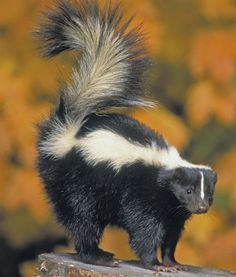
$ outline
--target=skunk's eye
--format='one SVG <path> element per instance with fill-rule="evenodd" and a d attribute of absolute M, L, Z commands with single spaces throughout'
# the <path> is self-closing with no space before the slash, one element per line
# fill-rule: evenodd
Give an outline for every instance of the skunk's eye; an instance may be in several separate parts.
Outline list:
<path fill-rule="evenodd" d="M 187 194 L 191 194 L 192 192 L 191 188 L 190 190 L 189 188 L 187 191 Z"/>

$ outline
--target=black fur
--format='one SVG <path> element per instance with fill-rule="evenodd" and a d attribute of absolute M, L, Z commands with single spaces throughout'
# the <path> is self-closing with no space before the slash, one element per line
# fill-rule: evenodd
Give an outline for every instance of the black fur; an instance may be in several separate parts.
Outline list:
<path fill-rule="evenodd" d="M 80 259 L 89 263 L 101 263 L 111 265 L 110 261 L 112 257 L 108 256 L 99 250 L 98 245 L 104 229 L 108 225 L 114 225 L 126 229 L 130 236 L 130 245 L 136 252 L 145 266 L 150 268 L 159 263 L 156 257 L 156 249 L 161 246 L 163 263 L 170 265 L 175 264 L 174 252 L 185 222 L 194 213 L 200 213 L 199 205 L 203 203 L 199 200 L 200 192 L 200 180 L 199 169 L 179 168 L 171 170 L 154 166 L 146 166 L 140 162 L 122 168 L 118 173 L 109 167 L 109 163 L 102 163 L 96 166 L 89 166 L 77 150 L 73 148 L 64 158 L 56 160 L 39 154 L 39 170 L 59 221 L 66 227 L 75 240 L 76 250 Z M 109 129 L 135 141 L 148 144 L 149 139 L 154 140 L 162 147 L 167 147 L 163 139 L 136 121 L 127 116 L 113 114 L 100 116 L 92 115 L 86 122 L 77 136 L 83 136 L 87 132 L 93 132 L 96 128 Z M 208 197 L 204 202 L 207 210 L 212 202 L 215 181 L 215 174 L 208 170 L 203 170 L 207 187 L 205 191 Z M 193 189 L 192 194 L 187 193 L 188 189 Z"/>
<path fill-rule="evenodd" d="M 126 115 L 118 114 L 102 114 L 98 115 L 96 114 L 92 114 L 87 118 L 86 123 L 81 128 L 77 136 L 78 137 L 85 136 L 90 132 L 95 131 L 99 129 L 110 130 L 115 133 L 120 135 L 126 139 L 137 143 L 144 146 L 151 146 L 154 140 L 160 148 L 168 148 L 167 144 L 161 135 L 156 133 L 152 131 L 144 125 L 140 123 L 132 118 Z"/>
<path fill-rule="evenodd" d="M 111 33 L 115 32 L 123 54 L 129 54 L 122 80 L 116 80 L 112 94 L 108 91 L 102 92 L 94 88 L 99 95 L 94 95 L 94 99 L 90 94 L 86 94 L 86 87 L 81 94 L 76 95 L 78 87 L 68 86 L 60 94 L 60 102 L 54 113 L 44 122 L 39 125 L 38 152 L 38 169 L 58 219 L 66 228 L 74 239 L 78 257 L 84 262 L 114 266 L 113 254 L 103 251 L 98 247 L 104 228 L 108 225 L 114 225 L 125 229 L 130 235 L 130 244 L 146 267 L 152 268 L 159 264 L 155 253 L 160 246 L 162 252 L 162 263 L 172 265 L 176 263 L 174 255 L 176 246 L 184 226 L 185 221 L 194 213 L 201 213 L 206 212 L 212 203 L 216 176 L 212 170 L 205 167 L 195 167 L 191 168 L 179 167 L 168 170 L 168 165 L 145 165 L 141 160 L 123 166 L 117 171 L 107 162 L 101 162 L 96 165 L 90 165 L 83 157 L 79 148 L 73 147 L 61 156 L 56 156 L 51 151 L 51 144 L 55 142 L 55 137 L 64 127 L 66 135 L 68 124 L 79 127 L 73 138 L 79 139 L 98 129 L 110 131 L 137 145 L 145 147 L 154 146 L 167 152 L 170 147 L 161 135 L 157 134 L 135 120 L 125 115 L 113 114 L 97 114 L 101 109 L 116 106 L 146 106 L 139 98 L 144 94 L 142 88 L 144 71 L 146 62 L 140 42 L 140 37 L 137 32 L 125 33 L 129 22 L 122 26 L 120 22 L 122 17 L 117 7 L 100 10 L 96 1 L 79 1 L 79 8 L 72 5 L 67 1 L 60 0 L 57 9 L 46 14 L 47 20 L 37 33 L 44 41 L 45 55 L 52 56 L 66 50 L 75 49 L 86 51 L 82 47 L 86 40 L 82 41 L 80 37 L 82 33 L 80 24 L 86 27 L 87 18 L 98 20 L 103 29 L 101 37 L 94 37 L 99 43 L 95 53 L 89 53 L 91 57 L 96 56 L 102 50 L 106 23 Z M 78 30 L 78 40 L 72 41 L 65 31 L 66 27 Z M 205 190 L 206 197 L 200 198 L 200 171 L 204 174 Z M 89 65 L 90 58 L 86 59 L 85 55 L 81 69 Z M 111 62 L 113 57 L 110 52 L 106 61 Z M 103 74 L 100 79 L 109 81 L 109 76 L 103 79 Z M 121 57 L 119 62 L 123 62 L 121 53 L 117 52 Z M 79 103 L 88 103 L 84 107 Z M 93 84 L 93 73 L 90 80 Z M 87 67 L 85 72 L 91 73 Z M 74 44 L 81 41 L 82 45 Z M 101 89 L 107 86 L 101 85 Z M 124 89 L 120 90 L 121 84 Z"/>

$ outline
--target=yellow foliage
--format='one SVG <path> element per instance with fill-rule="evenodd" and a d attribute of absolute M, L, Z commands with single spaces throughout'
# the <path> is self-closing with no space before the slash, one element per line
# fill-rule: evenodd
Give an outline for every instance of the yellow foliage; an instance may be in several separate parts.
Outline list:
<path fill-rule="evenodd" d="M 221 230 L 224 225 L 225 221 L 224 217 L 221 215 L 216 213 L 216 212 L 211 211 L 206 215 L 195 215 L 187 225 L 186 232 L 184 235 L 184 239 L 187 241 L 194 241 L 194 244 L 201 248 L 203 252 L 207 251 L 207 246 L 209 242 L 215 235 L 220 230 Z"/>
<path fill-rule="evenodd" d="M 232 229 L 224 233 L 219 234 L 213 241 L 209 242 L 208 246 L 208 250 L 204 258 L 205 258 L 209 265 L 214 266 L 235 270 L 236 250 L 235 252 L 236 246 L 236 239 L 235 241 L 236 233 L 236 228 L 232 228 Z"/>
<path fill-rule="evenodd" d="M 220 87 L 209 81 L 203 81 L 194 85 L 189 89 L 188 94 L 188 99 L 186 107 L 190 122 L 196 127 L 201 127 L 208 123 L 211 118 L 214 117 L 221 122 L 225 124 L 234 124 L 236 121 L 236 92 L 234 89 L 226 87 Z"/>
<path fill-rule="evenodd" d="M 1 232 L 5 233 L 13 244 L 26 243 L 28 234 L 25 234 L 25 228 L 32 229 L 33 236 L 37 237 L 37 226 L 29 226 L 33 219 L 40 224 L 47 221 L 50 215 L 43 189 L 35 169 L 36 149 L 36 132 L 34 126 L 49 111 L 50 101 L 58 88 L 57 79 L 67 77 L 69 71 L 67 67 L 72 63 L 63 56 L 51 62 L 42 60 L 36 51 L 38 44 L 30 38 L 30 34 L 37 22 L 36 15 L 44 7 L 52 4 L 53 0 L 34 1 L 15 0 L 12 6 L 6 1 L 2 1 L 0 12 L 0 167 L 0 208 L 6 213 L 6 217 L 22 210 L 27 211 L 21 216 L 27 218 L 23 227 L 18 223 L 23 221 L 21 217 L 0 224 Z M 183 29 L 179 28 L 178 16 L 170 19 L 169 25 L 164 15 L 172 14 L 167 1 L 153 1 L 121 0 L 127 17 L 136 13 L 137 17 L 132 24 L 144 22 L 143 30 L 149 35 L 148 47 L 152 55 L 156 55 L 166 66 L 166 74 L 160 82 L 169 82 L 169 78 L 176 73 L 176 62 L 180 64 L 194 75 L 194 82 L 189 78 L 183 86 L 182 95 L 177 97 L 171 92 L 174 99 L 181 101 L 178 106 L 186 106 L 186 114 L 182 113 L 183 118 L 174 114 L 171 110 L 160 106 L 156 109 L 148 110 L 134 110 L 134 117 L 165 136 L 169 142 L 181 150 L 191 143 L 194 137 L 190 127 L 202 128 L 214 119 L 222 125 L 234 130 L 236 121 L 236 85 L 235 80 L 236 72 L 235 68 L 236 56 L 236 26 L 234 22 L 236 14 L 236 7 L 233 0 L 211 0 L 189 1 L 191 8 L 196 3 L 205 19 L 207 19 L 211 28 L 206 28 L 200 22 L 193 10 L 193 15 L 197 19 L 188 21 L 194 26 L 187 26 Z M 185 263 L 219 266 L 235 269 L 236 230 L 223 214 L 218 212 L 208 216 L 194 217 L 189 224 L 177 251 L 177 256 L 179 260 Z M 230 204 L 231 210 L 236 209 L 236 152 L 235 143 L 215 154 L 217 158 L 215 168 L 219 176 L 219 181 L 217 185 L 221 191 L 228 193 L 233 200 Z M 134 254 L 128 245 L 128 235 L 124 231 L 107 229 L 104 236 L 101 246 L 109 251 L 114 252 L 121 258 L 135 258 Z M 34 264 L 25 263 L 21 268 L 23 276 L 32 276 Z M 226 20 L 230 25 L 219 24 L 219 20 Z M 173 78 L 173 89 L 176 82 L 179 87 L 179 82 Z M 159 84 L 155 84 L 154 93 Z M 190 57 L 186 62 L 184 56 Z M 182 8 L 173 12 L 179 13 Z M 186 95 L 184 90 L 188 87 Z M 203 146 L 205 141 L 200 141 Z"/>
<path fill-rule="evenodd" d="M 236 162 L 236 148 L 230 151 L 223 154 L 218 158 L 215 165 L 215 169 L 217 170 L 218 176 L 219 181 L 218 182 L 219 187 L 223 190 L 227 190 L 229 194 L 232 199 L 231 205 L 235 210 L 236 208 L 236 172 L 235 168 Z"/>
<path fill-rule="evenodd" d="M 208 30 L 210 31 L 203 30 L 199 31 L 195 36 L 193 43 L 191 58 L 190 63 L 192 71 L 196 76 L 204 76 L 204 74 L 209 74 L 214 80 L 224 82 L 228 81 L 232 78 L 235 73 L 236 49 L 236 29 L 234 28 L 224 30 Z"/>
<path fill-rule="evenodd" d="M 218 97 L 216 97 L 215 102 L 215 113 L 219 121 L 220 121 L 226 124 L 235 124 L 236 122 L 236 90 L 231 90 L 227 91 L 226 89 L 225 93 L 222 93 L 218 94 Z"/>
<path fill-rule="evenodd" d="M 185 264 L 189 264 L 198 266 L 201 264 L 203 264 L 203 259 L 201 253 L 198 248 L 194 247 L 189 243 L 183 240 L 178 244 L 176 252 L 176 258 L 180 263 Z"/>
<path fill-rule="evenodd" d="M 235 4 L 233 0 L 200 0 L 199 3 L 202 10 L 205 15 L 210 18 L 217 19 L 221 17 L 231 18 L 235 18 L 236 14 L 236 9 Z"/>
<path fill-rule="evenodd" d="M 146 34 L 148 33 L 147 42 L 148 49 L 150 50 L 152 54 L 156 54 L 158 51 L 160 47 L 160 41 L 161 43 L 160 37 L 162 33 L 162 24 L 157 20 L 158 16 L 157 15 L 158 11 L 154 8 L 152 3 L 150 0 L 142 1 L 132 0 L 126 1 L 128 0 L 123 0 L 122 3 L 122 7 L 123 5 L 125 12 L 129 11 L 131 16 L 135 15 L 133 26 L 141 25 L 139 24 L 144 23 L 142 26 L 141 30 L 143 30 L 143 33 Z"/>
<path fill-rule="evenodd" d="M 187 105 L 186 107 L 189 118 L 190 119 L 192 124 L 198 127 L 200 127 L 206 123 L 213 112 L 214 108 L 214 89 L 211 83 L 209 82 L 202 82 L 195 85 L 189 90 L 188 95 L 189 93 Z"/>
<path fill-rule="evenodd" d="M 177 253 L 176 257 L 182 262 L 186 264 L 199 265 L 199 264 L 204 265 L 208 265 L 211 261 L 210 259 L 206 260 L 205 257 L 205 253 L 208 253 L 209 249 L 209 244 L 213 239 L 219 232 L 219 230 L 222 230 L 222 226 L 224 226 L 224 218 L 222 215 L 212 212 L 207 215 L 193 216 L 191 220 L 187 225 L 182 240 L 179 245 L 177 249 Z"/>
<path fill-rule="evenodd" d="M 129 246 L 129 238 L 127 232 L 124 231 L 120 229 L 106 228 L 104 235 L 100 244 L 101 248 L 116 254 L 116 258 L 117 257 L 121 259 L 133 259 L 137 258 L 135 254 Z"/>

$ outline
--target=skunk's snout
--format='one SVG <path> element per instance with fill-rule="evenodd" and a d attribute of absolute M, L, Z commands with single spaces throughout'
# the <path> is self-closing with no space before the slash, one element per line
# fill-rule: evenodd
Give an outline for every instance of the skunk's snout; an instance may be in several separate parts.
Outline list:
<path fill-rule="evenodd" d="M 202 213 L 206 213 L 208 211 L 209 207 L 209 205 L 207 204 L 200 204 L 199 209 L 198 207 L 197 213 L 202 214 Z"/>

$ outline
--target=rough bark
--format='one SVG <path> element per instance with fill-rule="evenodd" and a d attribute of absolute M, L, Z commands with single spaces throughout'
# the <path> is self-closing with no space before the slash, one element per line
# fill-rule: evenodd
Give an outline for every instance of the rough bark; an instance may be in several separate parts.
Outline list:
<path fill-rule="evenodd" d="M 120 261 L 119 266 L 115 268 L 112 268 L 81 263 L 77 258 L 76 255 L 68 254 L 41 254 L 38 258 L 38 264 L 36 276 L 39 277 L 106 277 L 127 277 L 125 276 L 134 277 L 148 277 L 159 276 L 168 277 L 172 276 L 187 277 L 195 277 L 199 276 L 206 277 L 218 276 L 216 277 L 225 276 L 236 276 L 235 273 L 217 269 L 202 268 L 198 267 L 188 266 L 183 266 L 183 268 L 175 272 L 157 272 L 149 270 L 144 269 L 137 261 Z"/>

